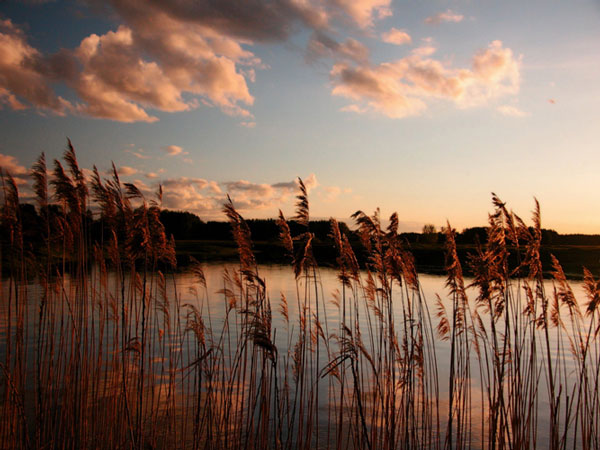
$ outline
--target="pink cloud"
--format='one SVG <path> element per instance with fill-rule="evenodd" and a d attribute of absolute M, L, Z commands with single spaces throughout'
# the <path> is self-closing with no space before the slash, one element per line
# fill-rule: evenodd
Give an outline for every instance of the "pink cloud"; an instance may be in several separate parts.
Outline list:
<path fill-rule="evenodd" d="M 0 170 L 3 175 L 10 174 L 13 178 L 20 191 L 19 194 L 21 197 L 28 198 L 32 196 L 32 192 L 29 185 L 29 171 L 22 165 L 19 162 L 15 156 L 0 154 Z"/>
<path fill-rule="evenodd" d="M 164 2 L 156 0 L 110 0 L 113 16 L 122 22 L 119 27 L 102 35 L 93 34 L 83 39 L 78 47 L 72 50 L 63 50 L 47 57 L 27 44 L 24 33 L 9 21 L 2 21 L 2 33 L 0 41 L 0 104 L 13 109 L 24 109 L 29 103 L 38 108 L 48 109 L 60 114 L 67 112 L 124 122 L 155 122 L 159 120 L 158 112 L 173 113 L 197 108 L 202 105 L 215 106 L 227 114 L 244 117 L 247 124 L 253 123 L 249 108 L 255 101 L 248 88 L 248 81 L 255 82 L 255 68 L 266 68 L 261 60 L 248 49 L 256 41 L 285 41 L 298 23 L 314 31 L 327 31 L 331 17 L 341 12 L 361 28 L 371 26 L 374 20 L 390 14 L 390 0 L 334 0 L 330 2 L 315 0 L 289 0 L 241 3 L 234 0 L 222 0 L 218 2 Z M 355 40 L 349 39 L 338 46 L 337 53 L 356 59 L 364 57 L 366 48 Z M 79 99 L 74 105 L 55 95 L 49 84 L 61 81 L 75 91 Z"/>
<path fill-rule="evenodd" d="M 68 111 L 94 117 L 126 122 L 155 122 L 159 118 L 149 110 L 173 113 L 197 108 L 202 102 L 219 107 L 225 114 L 252 117 L 244 105 L 253 105 L 254 99 L 247 88 L 246 77 L 255 79 L 253 68 L 242 70 L 237 66 L 261 66 L 260 60 L 242 46 L 250 41 L 229 36 L 202 23 L 172 17 L 164 4 L 152 6 L 149 2 L 131 0 L 126 4 L 115 1 L 114 5 L 125 23 L 101 36 L 93 34 L 83 39 L 77 48 L 46 57 L 27 44 L 24 33 L 8 20 L 0 21 L 0 104 L 15 109 L 24 109 L 28 104 L 62 114 Z M 76 92 L 81 101 L 74 105 L 55 95 L 50 84 L 56 81 L 63 81 Z"/>
<path fill-rule="evenodd" d="M 503 47 L 501 41 L 493 41 L 487 49 L 483 49 L 475 53 L 471 69 L 464 68 L 454 69 L 431 57 L 434 49 L 428 46 L 424 51 L 418 49 L 406 57 L 393 62 L 383 63 L 376 66 L 363 65 L 353 66 L 347 63 L 337 63 L 331 71 L 333 85 L 332 94 L 350 99 L 354 102 L 345 110 L 358 113 L 371 111 L 393 118 L 400 118 L 419 114 L 427 109 L 427 101 L 434 99 L 444 99 L 452 101 L 460 108 L 484 105 L 490 99 L 518 93 L 520 81 L 520 59 L 515 58 L 511 50 Z"/>
<path fill-rule="evenodd" d="M 208 186 L 208 187 L 212 193 L 217 194 L 221 194 L 222 192 L 222 191 L 217 182 L 213 181 L 209 181 Z"/>
<path fill-rule="evenodd" d="M 238 103 L 252 104 L 254 99 L 249 93 L 244 76 L 236 70 L 236 61 L 253 58 L 252 53 L 243 50 L 238 43 L 184 22 L 174 21 L 161 12 L 144 11 L 145 21 L 138 17 L 131 22 L 132 27 L 121 25 L 116 32 L 109 32 L 102 36 L 92 35 L 83 40 L 75 54 L 84 69 L 74 84 L 81 98 L 87 101 L 87 105 L 80 107 L 80 111 L 96 117 L 110 118 L 121 121 L 157 121 L 157 117 L 147 114 L 146 107 L 166 112 L 184 111 L 198 107 L 195 100 L 184 101 L 183 94 L 189 93 L 204 97 L 228 114 L 248 116 L 249 112 Z M 146 54 L 155 59 L 145 59 Z"/>
<path fill-rule="evenodd" d="M 312 173 L 302 180 L 309 193 L 313 189 L 317 188 L 319 185 L 319 183 L 315 174 L 313 173 Z"/>
<path fill-rule="evenodd" d="M 174 156 L 182 154 L 182 155 L 186 155 L 189 153 L 183 151 L 182 147 L 175 145 L 171 145 L 167 146 L 161 148 L 171 156 Z"/>
<path fill-rule="evenodd" d="M 21 165 L 15 157 L 10 155 L 5 155 L 0 153 L 0 166 L 5 172 L 9 172 L 13 177 L 18 176 L 27 175 L 28 171 L 25 167 Z"/>
<path fill-rule="evenodd" d="M 322 186 L 318 194 L 324 202 L 330 203 L 335 201 L 342 195 L 348 195 L 352 193 L 352 190 L 349 188 L 342 188 L 338 186 Z"/>
<path fill-rule="evenodd" d="M 325 192 L 324 199 L 327 202 L 332 202 L 336 200 L 342 192 L 341 188 L 337 186 L 327 186 L 323 188 L 324 192 Z"/>
<path fill-rule="evenodd" d="M 307 48 L 307 59 L 310 60 L 327 57 L 337 60 L 347 60 L 359 62 L 367 62 L 369 55 L 369 49 L 362 43 L 352 38 L 348 38 L 344 42 L 340 43 L 324 33 L 323 32 L 313 33 L 310 39 Z"/>
<path fill-rule="evenodd" d="M 497 111 L 504 116 L 520 118 L 521 117 L 526 117 L 530 115 L 530 114 L 524 111 L 523 111 L 516 107 L 511 105 L 501 105 L 496 108 Z"/>
<path fill-rule="evenodd" d="M 29 105 L 61 115 L 71 108 L 71 103 L 55 94 L 49 84 L 53 74 L 50 62 L 44 58 L 40 52 L 29 45 L 22 29 L 12 23 L 10 19 L 0 20 L 0 105 L 4 104 L 12 109 L 19 110 L 26 109 Z"/>
<path fill-rule="evenodd" d="M 118 170 L 119 175 L 126 176 L 134 175 L 134 174 L 138 173 L 138 170 L 132 167 L 128 166 L 120 166 Z"/>
<path fill-rule="evenodd" d="M 400 118 L 412 115 L 416 115 L 426 109 L 425 103 L 416 97 L 407 95 L 410 87 L 402 82 L 402 77 L 390 68 L 386 66 L 370 67 L 352 67 L 346 64 L 338 64 L 333 67 L 331 74 L 334 86 L 332 90 L 333 95 L 344 97 L 360 103 L 347 106 L 344 110 L 359 113 L 371 111 L 377 112 L 392 118 Z"/>
<path fill-rule="evenodd" d="M 344 10 L 349 17 L 361 28 L 366 28 L 372 26 L 374 18 L 381 19 L 392 15 L 391 8 L 390 9 L 391 0 L 334 0 L 334 3 Z"/>
<path fill-rule="evenodd" d="M 410 35 L 405 31 L 394 28 L 392 28 L 387 32 L 382 34 L 381 37 L 384 42 L 397 45 L 402 45 L 411 43 L 412 39 Z"/>
<path fill-rule="evenodd" d="M 144 160 L 152 158 L 148 155 L 144 154 L 144 150 L 140 149 L 136 150 L 138 151 L 128 150 L 128 149 L 124 151 L 128 153 L 129 153 L 136 157 L 136 158 Z"/>
<path fill-rule="evenodd" d="M 447 11 L 440 13 L 434 15 L 426 18 L 424 21 L 427 24 L 433 25 L 437 25 L 446 22 L 451 22 L 456 23 L 460 22 L 464 19 L 463 15 L 455 13 L 449 9 Z"/>

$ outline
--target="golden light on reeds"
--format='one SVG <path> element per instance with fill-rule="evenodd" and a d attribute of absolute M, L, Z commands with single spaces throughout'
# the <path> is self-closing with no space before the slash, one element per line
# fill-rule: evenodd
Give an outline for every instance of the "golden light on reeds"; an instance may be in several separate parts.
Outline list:
<path fill-rule="evenodd" d="M 380 212 L 354 214 L 366 262 L 361 269 L 355 250 L 336 220 L 331 220 L 331 235 L 337 254 L 339 288 L 335 293 L 323 292 L 321 275 L 313 249 L 308 193 L 301 179 L 295 219 L 299 232 L 295 236 L 282 213 L 277 220 L 283 249 L 290 256 L 292 285 L 272 307 L 268 283 L 254 257 L 251 230 L 230 199 L 224 207 L 239 253 L 239 265 L 224 270 L 219 286 L 211 285 L 200 262 L 194 260 L 188 268 L 191 300 L 184 301 L 174 270 L 176 263 L 174 243 L 160 222 L 161 190 L 150 200 L 134 185 L 121 183 L 116 168 L 107 180 L 95 170 L 88 185 L 70 142 L 63 163 L 56 161 L 50 177 L 43 154 L 32 169 L 42 245 L 32 248 L 23 237 L 18 189 L 10 174 L 3 174 L 2 239 L 3 274 L 0 302 L 0 448 L 378 448 L 442 449 L 598 448 L 600 435 L 598 385 L 600 359 L 598 311 L 599 284 L 588 270 L 584 271 L 585 312 L 557 260 L 553 259 L 552 285 L 545 281 L 540 259 L 541 221 L 537 201 L 530 228 L 494 195 L 486 245 L 477 247 L 469 261 L 472 278 L 465 278 L 450 223 L 446 225 L 446 289 L 433 305 L 426 300 L 410 251 L 398 236 L 398 215 L 393 214 L 388 228 L 382 230 Z"/>

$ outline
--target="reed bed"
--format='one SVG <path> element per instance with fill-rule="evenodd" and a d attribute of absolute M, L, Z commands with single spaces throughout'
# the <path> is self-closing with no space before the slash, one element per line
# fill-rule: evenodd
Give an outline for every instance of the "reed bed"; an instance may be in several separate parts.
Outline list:
<path fill-rule="evenodd" d="M 368 263 L 361 269 L 348 238 L 332 218 L 330 234 L 338 252 L 339 290 L 324 293 L 320 272 L 312 250 L 308 193 L 300 179 L 294 220 L 302 231 L 292 237 L 288 220 L 280 213 L 278 223 L 295 281 L 294 298 L 271 298 L 253 252 L 249 228 L 230 200 L 223 207 L 239 251 L 239 263 L 234 270 L 225 269 L 219 286 L 208 286 L 200 263 L 194 261 L 190 269 L 197 281 L 192 288 L 193 301 L 184 303 L 175 278 L 175 242 L 167 237 L 159 218 L 162 192 L 148 200 L 136 186 L 121 182 L 115 167 L 110 178 L 102 179 L 95 167 L 91 179 L 84 177 L 70 141 L 63 162 L 56 160 L 49 171 L 43 154 L 31 169 L 43 244 L 31 249 L 23 235 L 17 185 L 9 173 L 2 173 L 2 283 L 0 294 L 0 449 L 180 448 L 467 449 L 599 449 L 599 320 L 600 288 L 590 271 L 584 271 L 585 304 L 577 300 L 556 258 L 551 280 L 545 280 L 540 262 L 541 222 L 537 201 L 530 227 L 494 196 L 487 243 L 469 257 L 473 278 L 465 282 L 450 223 L 445 227 L 447 251 L 447 288 L 437 299 L 426 299 L 410 252 L 398 236 L 398 215 L 394 214 L 384 230 L 378 210 L 372 216 L 359 211 L 353 215 Z M 100 239 L 90 231 L 93 216 L 102 220 Z M 517 265 L 509 265 L 510 254 L 517 255 Z"/>

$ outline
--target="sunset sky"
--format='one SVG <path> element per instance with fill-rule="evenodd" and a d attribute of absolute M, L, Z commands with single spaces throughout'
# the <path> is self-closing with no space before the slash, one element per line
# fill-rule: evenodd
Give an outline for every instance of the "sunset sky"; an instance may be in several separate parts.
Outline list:
<path fill-rule="evenodd" d="M 279 209 L 292 216 L 297 176 L 309 186 L 312 217 L 346 219 L 358 208 L 370 213 L 379 206 L 385 217 L 397 210 L 404 230 L 419 230 L 425 222 L 441 226 L 448 220 L 458 229 L 485 224 L 493 191 L 518 214 L 529 221 L 534 195 L 541 202 L 543 227 L 563 232 L 600 233 L 600 2 L 596 0 L 545 1 L 303 0 L 124 0 L 52 1 L 0 1 L 0 165 L 18 178 L 24 197 L 29 194 L 25 173 L 42 151 L 50 161 L 61 156 L 70 137 L 82 166 L 107 172 L 113 160 L 123 180 L 135 183 L 151 196 L 160 182 L 165 190 L 164 207 L 194 212 L 204 220 L 224 218 L 220 211 L 227 192 L 244 217 L 274 217 Z"/>

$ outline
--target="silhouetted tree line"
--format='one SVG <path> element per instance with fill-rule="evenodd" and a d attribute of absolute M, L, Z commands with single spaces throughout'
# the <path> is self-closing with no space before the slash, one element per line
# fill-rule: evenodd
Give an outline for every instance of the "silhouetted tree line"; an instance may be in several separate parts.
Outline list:
<path fill-rule="evenodd" d="M 235 245 L 229 223 L 218 221 L 203 221 L 191 212 L 163 210 L 160 214 L 160 219 L 165 228 L 166 235 L 175 238 L 179 264 L 186 265 L 192 255 L 198 259 L 217 260 L 233 258 L 238 256 L 234 249 Z M 600 246 L 600 235 L 570 234 L 560 234 L 553 230 L 542 229 L 541 259 L 545 270 L 551 270 L 551 254 L 559 258 L 570 277 L 580 274 L 582 265 L 595 272 L 600 272 L 600 260 L 595 246 Z M 428 272 L 442 272 L 445 265 L 444 234 L 431 227 L 424 227 L 422 233 L 411 232 L 400 234 L 400 238 L 411 248 L 418 270 Z M 279 229 L 274 219 L 252 219 L 247 221 L 259 262 L 289 262 L 279 237 Z M 23 234 L 23 248 L 28 255 L 34 255 L 44 251 L 44 228 L 39 226 L 43 221 L 32 204 L 20 204 L 19 211 Z M 313 251 L 320 265 L 334 265 L 337 255 L 331 235 L 330 221 L 324 220 L 310 221 L 310 231 L 314 234 Z M 469 272 L 469 255 L 477 243 L 485 245 L 487 241 L 487 229 L 483 227 L 471 227 L 456 233 L 456 240 L 459 259 L 463 262 L 465 271 Z M 109 237 L 108 225 L 88 211 L 84 219 L 91 241 L 101 242 Z M 344 223 L 339 222 L 340 230 L 347 235 L 361 266 L 366 262 L 367 254 L 357 234 Z M 0 250 L 2 262 L 9 256 L 4 250 L 8 237 L 6 230 L 0 229 Z M 62 215 L 60 205 L 49 205 L 49 220 Z M 304 231 L 296 222 L 288 221 L 293 236 Z M 517 254 L 510 254 L 514 259 Z"/>
<path fill-rule="evenodd" d="M 164 226 L 167 235 L 174 237 L 176 241 L 197 240 L 226 241 L 231 240 L 231 231 L 229 223 L 224 221 L 203 221 L 195 214 L 183 211 L 162 210 L 160 214 L 160 219 Z M 542 244 L 556 246 L 564 245 L 577 246 L 600 246 L 600 235 L 572 234 L 560 234 L 550 229 L 542 229 Z M 35 207 L 31 204 L 24 203 L 20 205 L 20 212 L 25 242 L 35 243 L 41 240 L 40 217 Z M 279 229 L 274 219 L 251 219 L 247 221 L 254 241 L 279 241 Z M 400 237 L 410 244 L 420 244 L 443 245 L 445 239 L 443 232 L 435 232 L 427 228 L 423 233 L 411 232 L 400 233 Z M 456 233 L 456 244 L 463 245 L 487 244 L 487 227 L 471 227 Z M 331 241 L 330 235 L 330 222 L 326 220 L 318 220 L 310 222 L 310 229 L 315 237 L 315 241 L 325 243 Z M 103 225 L 99 219 L 94 219 L 91 212 L 88 212 L 88 223 L 94 237 L 101 237 Z M 340 230 L 348 236 L 351 241 L 358 242 L 358 238 L 355 234 L 344 222 L 339 222 Z M 289 221 L 292 234 L 302 232 L 301 227 L 293 221 Z M 50 205 L 51 213 L 60 214 L 60 206 Z"/>
<path fill-rule="evenodd" d="M 172 234 L 176 241 L 181 240 L 230 240 L 232 235 L 229 222 L 213 221 L 204 222 L 196 215 L 189 212 L 163 210 L 159 216 L 168 236 Z M 274 219 L 251 219 L 247 221 L 253 241 L 273 241 L 279 239 L 279 229 Z M 310 229 L 317 241 L 329 241 L 330 223 L 326 220 L 320 220 L 310 222 Z M 291 232 L 298 234 L 303 231 L 295 222 L 290 221 Z M 349 235 L 353 234 L 345 224 L 341 222 L 340 227 L 342 231 Z"/>

